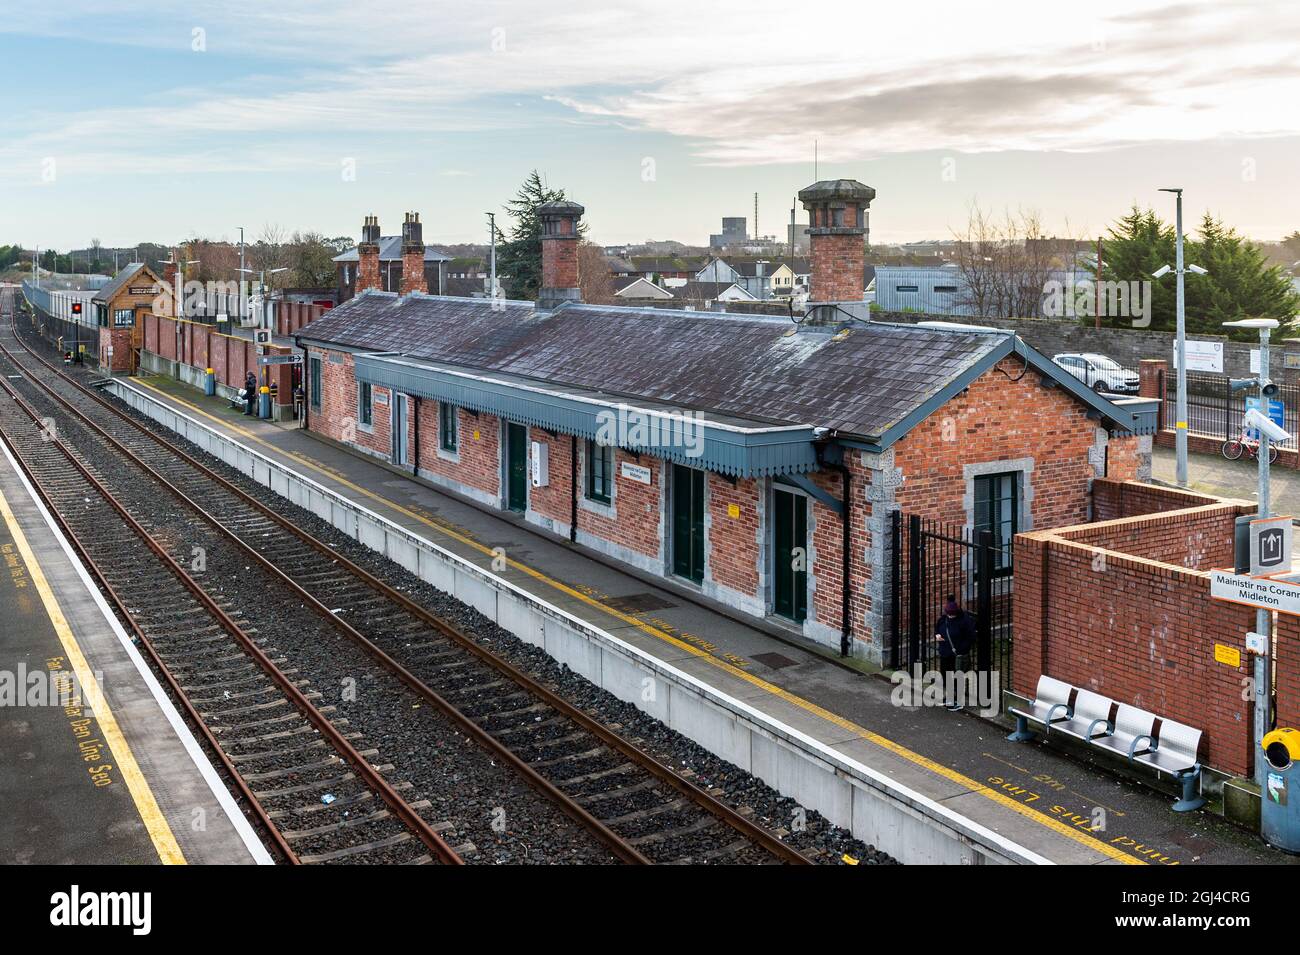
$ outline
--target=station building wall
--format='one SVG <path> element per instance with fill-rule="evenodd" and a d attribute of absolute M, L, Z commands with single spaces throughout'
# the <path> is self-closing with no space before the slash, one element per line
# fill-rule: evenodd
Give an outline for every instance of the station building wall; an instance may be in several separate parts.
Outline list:
<path fill-rule="evenodd" d="M 969 528 L 974 523 L 974 481 L 981 474 L 1015 472 L 1019 477 L 1020 530 L 1081 524 L 1091 519 L 1092 483 L 1107 470 L 1125 477 L 1149 469 L 1149 438 L 1109 438 L 1075 400 L 1010 358 L 971 384 L 882 455 L 849 449 L 842 464 L 850 479 L 849 602 L 855 654 L 879 662 L 885 654 L 890 565 L 889 532 L 891 513 L 900 511 Z M 814 497 L 768 478 L 737 479 L 709 472 L 705 481 L 705 567 L 700 593 L 759 618 L 772 613 L 772 522 L 769 515 L 774 486 L 807 498 L 808 615 L 801 625 L 804 636 L 837 648 L 843 625 L 843 530 L 839 514 Z M 658 457 L 615 449 L 610 502 L 593 501 L 585 491 L 587 440 L 528 426 L 527 441 L 547 445 L 548 484 L 528 488 L 524 520 L 648 573 L 670 577 L 670 464 Z M 407 438 L 418 477 L 491 507 L 505 507 L 504 422 L 496 416 L 457 408 L 458 438 L 454 453 L 440 446 L 438 401 L 411 399 Z M 312 348 L 322 370 L 321 407 L 310 409 L 309 426 L 315 433 L 391 462 L 391 416 L 394 398 L 386 388 L 373 388 L 373 424 L 360 426 L 352 355 L 346 351 Z M 831 499 L 842 501 L 844 472 L 831 467 L 808 476 Z M 577 477 L 576 529 L 572 486 Z"/>

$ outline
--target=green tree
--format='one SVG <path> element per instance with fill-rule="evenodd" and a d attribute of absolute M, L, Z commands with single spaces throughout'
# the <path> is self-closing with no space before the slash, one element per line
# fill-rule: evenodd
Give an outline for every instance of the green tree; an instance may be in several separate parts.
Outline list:
<path fill-rule="evenodd" d="M 1283 268 L 1268 265 L 1264 252 L 1207 212 L 1194 235 L 1184 236 L 1184 263 L 1208 269 L 1206 276 L 1188 272 L 1185 278 L 1185 324 L 1190 333 L 1225 334 L 1221 323 L 1246 317 L 1271 317 L 1288 325 L 1300 309 L 1300 299 Z M 1149 209 L 1134 208 L 1111 227 L 1103 245 L 1103 279 L 1117 281 L 1149 282 L 1152 294 L 1152 329 L 1171 331 L 1176 327 L 1176 278 L 1171 274 L 1157 280 L 1151 275 L 1163 265 L 1174 265 L 1176 254 L 1174 229 Z M 1132 320 L 1121 316 L 1102 319 L 1110 325 L 1127 326 Z"/>
<path fill-rule="evenodd" d="M 508 298 L 536 300 L 541 284 L 541 225 L 536 208 L 548 202 L 566 199 L 563 189 L 553 189 L 546 186 L 537 170 L 533 170 L 525 180 L 514 198 L 505 204 L 506 212 L 514 221 L 507 239 L 498 228 L 497 273 Z M 585 234 L 585 224 L 580 224 L 579 235 Z"/>

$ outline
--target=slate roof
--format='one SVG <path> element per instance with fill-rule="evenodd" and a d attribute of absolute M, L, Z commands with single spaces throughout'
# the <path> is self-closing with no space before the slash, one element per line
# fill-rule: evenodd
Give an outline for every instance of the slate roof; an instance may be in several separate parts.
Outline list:
<path fill-rule="evenodd" d="M 774 424 L 815 426 L 870 439 L 881 437 L 975 365 L 1006 353 L 1013 338 L 1006 332 L 869 323 L 856 325 L 841 339 L 833 329 L 795 329 L 789 319 L 582 305 L 541 312 L 528 302 L 504 302 L 495 310 L 487 301 L 367 292 L 332 310 L 300 331 L 299 340 L 388 352 L 478 371 L 512 375 L 538 382 L 589 389 L 626 398 L 665 402 L 680 408 Z"/>
<path fill-rule="evenodd" d="M 742 294 L 741 301 L 756 301 L 755 297 L 736 282 L 714 282 L 690 280 L 683 285 L 668 288 L 674 298 L 678 299 L 696 301 L 710 301 L 716 299 L 728 290 L 734 288 Z"/>
<path fill-rule="evenodd" d="M 145 264 L 136 262 L 126 265 L 110 282 L 96 291 L 92 301 L 107 304 L 139 273 L 146 268 Z M 156 278 L 151 280 L 157 282 Z"/>
<path fill-rule="evenodd" d="M 381 236 L 379 243 L 379 261 L 401 261 L 402 235 Z M 424 262 L 452 262 L 452 258 L 432 247 L 425 245 Z M 357 246 L 333 257 L 332 261 L 338 263 L 359 261 Z"/>

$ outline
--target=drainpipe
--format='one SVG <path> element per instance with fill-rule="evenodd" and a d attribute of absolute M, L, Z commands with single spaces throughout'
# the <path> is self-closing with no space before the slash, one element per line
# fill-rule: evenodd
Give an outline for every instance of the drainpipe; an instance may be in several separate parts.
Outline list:
<path fill-rule="evenodd" d="M 842 478 L 842 627 L 840 653 L 841 657 L 849 657 L 849 649 L 853 633 L 850 605 L 851 591 L 850 573 L 851 569 L 851 501 L 852 475 L 847 465 L 841 462 L 836 467 Z"/>
<path fill-rule="evenodd" d="M 420 453 L 420 432 L 419 427 L 421 398 L 418 396 L 413 396 L 413 411 L 414 417 L 412 431 L 413 429 L 413 475 L 418 476 Z"/>
<path fill-rule="evenodd" d="M 569 537 L 571 542 L 576 543 L 578 510 L 578 493 L 577 489 L 578 479 L 578 439 L 576 435 L 571 435 L 571 516 Z"/>

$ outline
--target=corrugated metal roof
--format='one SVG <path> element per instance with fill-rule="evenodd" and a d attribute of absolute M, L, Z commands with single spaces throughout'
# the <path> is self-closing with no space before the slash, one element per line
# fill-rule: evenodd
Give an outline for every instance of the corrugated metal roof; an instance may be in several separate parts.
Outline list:
<path fill-rule="evenodd" d="M 302 339 L 366 350 L 384 351 L 476 370 L 499 372 L 550 384 L 586 388 L 614 396 L 663 402 L 679 408 L 781 425 L 810 425 L 870 438 L 881 436 L 973 366 L 1008 348 L 1008 334 L 871 323 L 852 326 L 843 336 L 834 329 L 797 331 L 788 319 L 595 306 L 568 306 L 549 313 L 536 311 L 531 303 L 408 296 L 367 292 L 334 309 L 299 333 Z"/>

